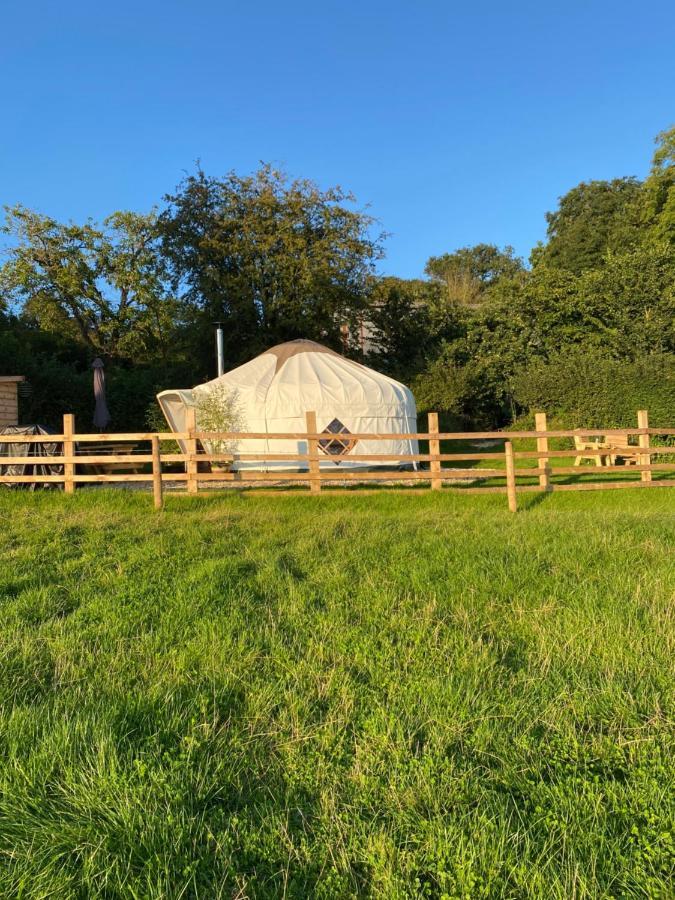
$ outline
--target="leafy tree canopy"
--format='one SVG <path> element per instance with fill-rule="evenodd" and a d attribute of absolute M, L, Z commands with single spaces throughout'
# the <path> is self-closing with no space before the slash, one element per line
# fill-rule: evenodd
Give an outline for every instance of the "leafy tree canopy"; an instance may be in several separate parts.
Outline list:
<path fill-rule="evenodd" d="M 521 275 L 524 271 L 523 261 L 516 257 L 513 248 L 509 246 L 502 249 L 490 244 L 480 244 L 472 247 L 464 247 L 451 253 L 430 257 L 425 267 L 425 274 L 433 281 L 442 285 L 448 300 L 459 305 L 471 307 L 478 305 L 484 300 L 487 290 L 503 278 L 511 278 Z"/>
<path fill-rule="evenodd" d="M 454 305 L 447 302 L 442 286 L 438 283 L 416 279 L 407 280 L 390 277 L 373 279 L 369 302 L 369 341 L 372 346 L 368 359 L 375 367 L 407 381 L 424 368 L 427 362 L 436 355 L 442 342 L 454 338 L 463 331 L 462 312 Z"/>
<path fill-rule="evenodd" d="M 653 239 L 667 242 L 671 248 L 675 248 L 675 127 L 659 134 L 656 139 L 657 148 L 653 157 L 651 172 L 644 185 L 643 218 L 649 229 L 648 234 Z"/>
<path fill-rule="evenodd" d="M 341 325 L 357 320 L 366 303 L 368 278 L 372 275 L 375 261 L 382 256 L 380 237 L 371 237 L 372 218 L 354 207 L 354 197 L 337 187 L 325 191 L 307 180 L 290 181 L 284 174 L 266 164 L 252 176 L 240 176 L 233 172 L 223 178 L 210 177 L 200 170 L 183 181 L 174 194 L 167 197 L 168 207 L 160 217 L 164 251 L 176 286 L 184 289 L 200 344 L 211 346 L 212 321 L 224 321 L 227 361 L 238 362 L 275 343 L 303 336 L 341 347 Z"/>
<path fill-rule="evenodd" d="M 161 255 L 156 214 L 141 215 L 129 212 L 115 212 L 99 226 L 92 222 L 82 225 L 62 223 L 17 205 L 7 209 L 3 230 L 11 239 L 4 264 L 0 267 L 0 290 L 10 308 L 17 310 L 44 330 L 80 341 L 94 354 L 143 362 L 164 356 L 169 350 L 170 338 L 178 318 L 177 304 L 168 290 L 165 269 Z"/>
<path fill-rule="evenodd" d="M 608 181 L 583 182 L 570 190 L 560 199 L 557 211 L 546 213 L 548 242 L 534 249 L 531 260 L 534 266 L 544 265 L 576 274 L 601 266 L 608 251 L 625 249 L 635 244 L 639 236 L 639 210 L 642 184 L 632 176 Z"/>

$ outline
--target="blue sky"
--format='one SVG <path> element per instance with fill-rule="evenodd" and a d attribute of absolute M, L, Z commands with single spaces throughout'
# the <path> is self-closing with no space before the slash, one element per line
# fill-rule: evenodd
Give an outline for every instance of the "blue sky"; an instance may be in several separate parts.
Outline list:
<path fill-rule="evenodd" d="M 5 3 L 0 31 L 0 204 L 19 202 L 59 218 L 81 220 L 124 208 L 146 210 L 161 199 L 199 159 L 207 173 L 251 172 L 261 159 L 279 164 L 291 174 L 350 189 L 391 234 L 381 271 L 406 277 L 421 275 L 427 256 L 481 241 L 512 245 L 524 256 L 545 232 L 544 213 L 555 206 L 557 197 L 581 180 L 647 173 L 655 134 L 675 123 L 675 4 L 611 2 L 487 2 L 471 4 L 422 0 L 287 2 L 85 2 Z"/>

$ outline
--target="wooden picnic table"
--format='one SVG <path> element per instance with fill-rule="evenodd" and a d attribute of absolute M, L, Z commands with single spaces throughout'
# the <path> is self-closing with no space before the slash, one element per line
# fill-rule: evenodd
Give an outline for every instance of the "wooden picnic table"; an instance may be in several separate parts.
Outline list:
<path fill-rule="evenodd" d="M 592 461 L 598 466 L 608 465 L 613 466 L 617 465 L 617 461 L 621 459 L 626 466 L 639 464 L 639 448 L 629 444 L 629 437 L 626 433 L 608 436 L 605 440 L 584 440 L 575 436 L 575 448 L 580 451 L 574 462 L 574 466 L 580 466 L 584 459 Z M 588 453 L 584 454 L 583 450 L 590 451 L 606 450 L 614 451 L 605 456 L 601 456 L 594 453 Z"/>
<path fill-rule="evenodd" d="M 115 456 L 128 456 L 137 452 L 139 445 L 133 442 L 120 442 L 118 443 L 107 443 L 103 446 L 98 443 L 89 444 L 77 443 L 77 455 L 86 456 L 95 456 L 110 455 L 110 461 L 91 463 L 79 463 L 84 468 L 92 469 L 95 474 L 105 474 L 122 471 L 137 473 L 142 470 L 144 462 L 115 461 Z"/>

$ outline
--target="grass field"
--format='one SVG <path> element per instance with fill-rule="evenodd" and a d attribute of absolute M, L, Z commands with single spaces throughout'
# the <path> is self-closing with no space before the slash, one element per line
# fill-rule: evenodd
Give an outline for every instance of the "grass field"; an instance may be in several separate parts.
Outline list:
<path fill-rule="evenodd" d="M 165 511 L 154 513 L 148 495 L 82 489 L 76 496 L 0 492 L 0 896 L 11 898 L 447 897 L 673 897 L 674 869 L 675 490 L 527 496 L 518 515 L 508 514 L 504 497 L 391 493 L 331 496 L 168 496 Z"/>

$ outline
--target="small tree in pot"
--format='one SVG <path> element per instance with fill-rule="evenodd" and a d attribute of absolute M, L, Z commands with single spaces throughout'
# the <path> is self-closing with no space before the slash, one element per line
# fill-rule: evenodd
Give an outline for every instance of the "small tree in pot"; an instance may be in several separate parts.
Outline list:
<path fill-rule="evenodd" d="M 197 430 L 203 432 L 238 432 L 244 429 L 244 421 L 237 394 L 223 385 L 217 385 L 209 389 L 201 391 L 195 395 L 194 405 L 196 417 Z M 208 451 L 214 454 L 226 454 L 235 453 L 237 449 L 237 442 L 233 440 L 208 439 L 206 442 Z M 212 468 L 220 470 L 229 470 L 231 463 L 224 461 L 212 464 Z"/>

